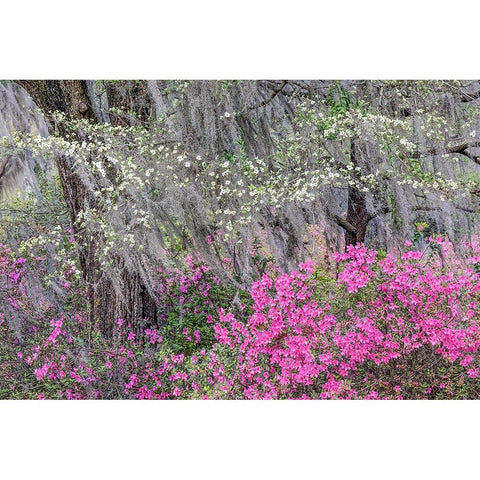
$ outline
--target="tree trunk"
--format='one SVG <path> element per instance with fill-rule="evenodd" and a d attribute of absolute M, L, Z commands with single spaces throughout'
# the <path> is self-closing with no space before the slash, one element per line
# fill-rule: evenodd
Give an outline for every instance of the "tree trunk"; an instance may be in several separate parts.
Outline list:
<path fill-rule="evenodd" d="M 105 82 L 109 109 L 116 108 L 122 110 L 125 114 L 115 114 L 110 115 L 112 124 L 116 125 L 129 126 L 138 122 L 146 123 L 150 120 L 153 110 L 153 103 L 148 89 L 148 85 L 146 81 L 130 80 L 120 80 L 118 81 L 109 81 Z"/>
<path fill-rule="evenodd" d="M 134 116 L 110 115 L 111 123 L 117 126 L 129 126 L 139 122 L 146 124 L 151 120 L 153 106 L 146 81 L 126 80 L 126 81 L 107 82 L 107 96 L 109 109 L 118 108 L 125 112 L 132 112 Z M 158 321 L 156 301 L 149 293 L 140 276 L 137 272 L 131 272 L 126 269 L 123 259 L 118 258 L 118 264 L 122 269 L 122 283 L 127 286 L 125 301 L 118 303 L 118 318 L 130 319 L 136 331 L 137 318 L 148 319 L 150 324 L 156 325 Z"/>
<path fill-rule="evenodd" d="M 367 226 L 370 219 L 366 208 L 365 195 L 356 188 L 349 186 L 348 191 L 348 205 L 346 221 L 354 227 L 355 231 L 345 230 L 345 246 L 351 245 L 355 245 L 358 243 L 363 243 L 365 240 Z"/>
<path fill-rule="evenodd" d="M 88 310 L 90 322 L 99 321 L 100 329 L 104 335 L 110 336 L 118 318 L 122 318 L 136 330 L 140 328 L 140 320 L 146 318 L 153 324 L 157 322 L 156 305 L 138 275 L 122 268 L 122 276 L 123 292 L 119 292 L 114 287 L 112 280 L 105 275 L 98 262 L 96 254 L 97 244 L 94 239 L 86 238 L 76 227 L 75 222 L 84 205 L 94 206 L 97 202 L 89 194 L 79 178 L 75 173 L 72 161 L 67 156 L 59 156 L 56 160 L 64 196 L 69 212 L 73 229 L 79 245 L 78 253 L 81 268 L 87 288 Z M 55 81 L 45 80 L 25 81 L 17 81 L 29 94 L 46 115 L 53 111 L 63 112 L 70 118 L 95 120 L 94 112 L 88 96 L 86 82 L 77 80 L 70 81 L 66 80 Z M 66 136 L 66 130 L 59 125 L 59 134 Z M 118 257 L 113 259 L 121 267 L 124 261 Z"/>
<path fill-rule="evenodd" d="M 345 249 L 350 245 L 355 245 L 358 243 L 363 243 L 365 240 L 367 226 L 371 218 L 368 213 L 366 205 L 366 199 L 365 194 L 359 190 L 354 186 L 348 186 L 348 202 L 346 222 L 355 228 L 353 229 L 345 229 Z M 355 138 L 351 140 L 351 160 L 355 168 L 358 165 L 361 159 L 360 155 L 359 140 Z"/>

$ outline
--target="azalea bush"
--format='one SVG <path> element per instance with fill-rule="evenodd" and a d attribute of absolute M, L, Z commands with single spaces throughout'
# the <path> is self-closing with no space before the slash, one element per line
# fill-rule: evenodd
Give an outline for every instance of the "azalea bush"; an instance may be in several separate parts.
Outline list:
<path fill-rule="evenodd" d="M 202 348 L 211 348 L 215 341 L 214 331 L 212 327 L 219 308 L 227 308 L 233 311 L 245 310 L 252 300 L 246 291 L 221 282 L 213 273 L 210 268 L 191 255 L 186 255 L 184 269 L 158 269 L 159 277 L 157 289 L 160 321 L 163 326 L 163 332 L 171 347 L 180 353 L 191 353 Z"/>
<path fill-rule="evenodd" d="M 4 300 L 0 320 L 0 398 L 78 399 L 101 398 L 183 398 L 200 395 L 200 382 L 204 383 L 206 393 L 212 388 L 213 378 L 205 373 L 215 336 L 212 326 L 218 305 L 234 311 L 248 309 L 249 296 L 246 292 L 221 283 L 206 266 L 194 261 L 192 256 L 187 256 L 183 269 L 157 270 L 157 294 L 159 323 L 139 331 L 119 317 L 111 339 L 100 334 L 97 323 L 88 318 L 84 293 L 76 279 L 76 272 L 68 268 L 63 277 L 55 280 L 61 300 L 51 296 L 51 283 L 48 288 L 40 281 L 48 275 L 44 257 L 25 259 L 6 246 L 0 244 L 0 292 Z M 204 362 L 203 370 L 194 365 Z"/>
<path fill-rule="evenodd" d="M 4 245 L 0 245 L 0 291 L 4 307 L 0 313 L 0 398 L 104 399 L 115 398 L 148 399 L 212 398 L 231 399 L 355 399 L 479 398 L 480 361 L 479 276 L 474 270 L 479 258 L 474 245 L 469 249 L 471 255 L 464 258 L 455 254 L 450 243 L 440 236 L 429 236 L 422 251 L 409 240 L 403 252 L 378 252 L 359 244 L 333 256 L 334 269 L 327 269 L 324 264 L 306 261 L 295 271 L 284 273 L 273 266 L 245 292 L 220 281 L 207 266 L 189 256 L 179 270 L 157 270 L 158 322 L 139 331 L 120 318 L 112 335 L 106 339 L 87 315 L 80 283 L 72 270 L 65 271 L 60 284 L 63 291 L 62 302 L 53 301 L 41 280 L 47 269 L 44 258 L 26 259 Z"/>
<path fill-rule="evenodd" d="M 238 398 L 472 398 L 478 395 L 480 331 L 478 313 L 478 275 L 469 267 L 458 273 L 445 273 L 439 265 L 438 257 L 425 256 L 425 252 L 409 251 L 397 256 L 391 254 L 381 258 L 377 252 L 360 245 L 335 256 L 341 267 L 337 283 L 319 281 L 319 272 L 309 263 L 302 265 L 298 272 L 280 275 L 273 279 L 267 276 L 253 285 L 254 313 L 244 324 L 229 313 L 221 312 L 215 330 L 220 345 L 231 352 L 230 375 L 225 385 L 226 394 Z M 446 251 L 448 247 L 440 237 L 430 242 Z M 226 368 L 219 359 L 218 369 Z"/>

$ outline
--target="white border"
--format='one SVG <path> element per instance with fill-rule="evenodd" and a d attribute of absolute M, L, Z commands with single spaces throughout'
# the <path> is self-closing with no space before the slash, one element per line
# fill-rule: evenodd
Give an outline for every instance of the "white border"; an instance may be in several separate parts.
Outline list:
<path fill-rule="evenodd" d="M 3 79 L 26 78 L 463 78 L 479 78 L 477 12 L 470 2 L 460 0 L 450 4 L 404 0 L 400 2 L 364 1 L 221 1 L 137 2 L 86 0 L 80 2 L 30 1 L 2 4 L 0 75 Z M 476 443 L 470 435 L 479 430 L 478 402 L 57 402 L 16 402 L 0 402 L 0 448 L 4 478 L 134 478 L 217 479 L 389 478 L 465 478 L 476 470 Z"/>

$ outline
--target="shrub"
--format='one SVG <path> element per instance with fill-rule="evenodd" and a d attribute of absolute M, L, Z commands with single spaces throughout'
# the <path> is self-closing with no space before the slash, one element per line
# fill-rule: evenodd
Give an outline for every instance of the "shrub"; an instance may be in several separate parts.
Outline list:
<path fill-rule="evenodd" d="M 302 265 L 299 271 L 272 278 L 266 275 L 252 286 L 254 313 L 243 323 L 230 313 L 222 312 L 214 330 L 222 352 L 230 357 L 229 371 L 234 381 L 227 383 L 228 394 L 235 397 L 260 398 L 440 398 L 450 395 L 478 395 L 476 379 L 479 371 L 480 321 L 478 314 L 478 276 L 468 267 L 461 274 L 443 273 L 433 259 L 422 261 L 423 252 L 409 251 L 397 257 L 390 254 L 380 259 L 375 251 L 358 244 L 335 257 L 343 268 L 339 274 L 337 289 L 323 289 L 316 278 L 314 266 L 309 263 Z M 217 368 L 227 369 L 220 359 Z"/>
<path fill-rule="evenodd" d="M 247 293 L 222 284 L 207 267 L 188 258 L 183 270 L 159 271 L 158 290 L 160 325 L 135 332 L 123 319 L 118 319 L 112 338 L 103 337 L 96 326 L 87 320 L 79 282 L 68 282 L 68 271 L 61 286 L 66 294 L 53 302 L 38 280 L 44 275 L 43 258 L 28 261 L 0 244 L 0 292 L 4 300 L 0 320 L 0 398 L 59 398 L 64 399 L 111 398 L 160 399 L 192 398 L 263 399 L 275 398 L 312 399 L 474 398 L 479 398 L 478 376 L 480 369 L 479 280 L 473 269 L 476 257 L 461 260 L 441 237 L 432 237 L 426 250 L 381 254 L 362 245 L 350 247 L 346 253 L 335 254 L 338 276 L 311 261 L 301 264 L 298 270 L 286 274 L 273 267 Z"/>

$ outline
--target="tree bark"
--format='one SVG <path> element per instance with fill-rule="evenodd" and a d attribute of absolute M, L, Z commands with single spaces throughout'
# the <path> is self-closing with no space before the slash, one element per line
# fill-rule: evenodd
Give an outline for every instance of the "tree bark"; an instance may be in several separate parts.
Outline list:
<path fill-rule="evenodd" d="M 111 115 L 112 124 L 125 126 L 129 126 L 138 122 L 145 123 L 149 121 L 152 116 L 153 110 L 153 104 L 151 96 L 149 92 L 147 81 L 129 80 L 120 80 L 118 81 L 107 81 L 105 85 L 107 94 L 109 109 L 113 108 L 117 108 L 126 113 L 122 115 L 116 114 Z"/>
<path fill-rule="evenodd" d="M 132 112 L 134 116 L 110 115 L 112 124 L 118 126 L 129 126 L 139 122 L 146 124 L 151 120 L 153 105 L 146 81 L 125 80 L 125 81 L 107 82 L 107 94 L 109 109 L 118 108 L 125 112 Z M 136 330 L 135 326 L 139 318 L 148 319 L 150 324 L 156 325 L 158 321 L 156 300 L 150 295 L 140 276 L 137 272 L 131 272 L 126 269 L 123 259 L 118 259 L 118 265 L 122 270 L 122 283 L 127 286 L 126 291 L 126 301 L 120 302 L 117 309 L 119 318 L 129 319 Z"/>
<path fill-rule="evenodd" d="M 365 240 L 367 225 L 371 218 L 368 213 L 366 203 L 366 198 L 364 193 L 359 190 L 354 186 L 349 185 L 348 190 L 348 201 L 346 223 L 352 227 L 345 230 L 345 249 L 350 245 L 355 245 L 358 243 L 363 243 Z M 359 146 L 359 140 L 355 138 L 351 140 L 351 160 L 355 168 L 359 164 L 361 152 Z"/>
<path fill-rule="evenodd" d="M 71 159 L 65 156 L 58 156 L 56 160 L 64 197 L 68 208 L 73 229 L 79 245 L 78 254 L 82 272 L 87 288 L 88 311 L 90 323 L 98 321 L 102 333 L 107 336 L 111 336 L 113 329 L 118 318 L 122 318 L 138 331 L 141 325 L 140 320 L 145 318 L 155 325 L 157 320 L 156 305 L 138 275 L 127 270 L 119 257 L 113 258 L 122 271 L 123 292 L 118 292 L 111 279 L 104 274 L 96 256 L 97 242 L 88 238 L 77 229 L 75 221 L 85 205 L 93 206 L 99 203 L 88 192 L 75 172 Z M 20 80 L 16 82 L 24 88 L 46 115 L 54 111 L 64 112 L 70 119 L 87 119 L 95 122 L 95 115 L 87 93 L 86 81 L 68 80 Z M 66 130 L 60 124 L 59 135 L 66 136 Z"/>

